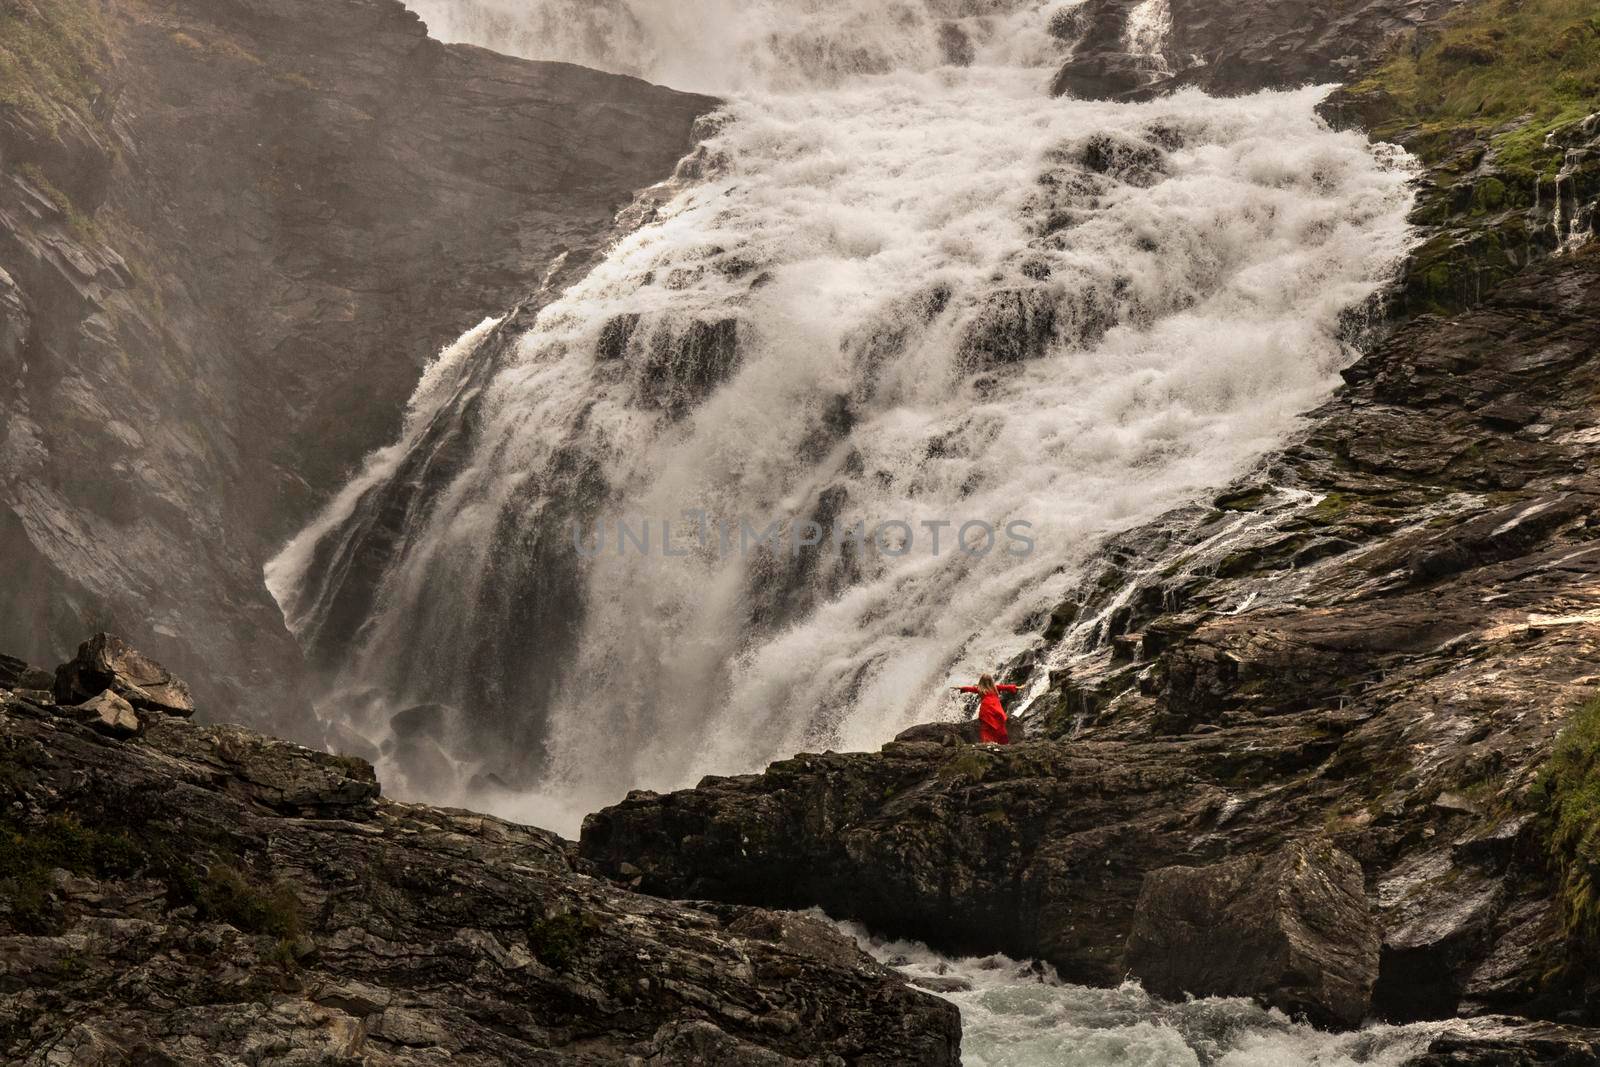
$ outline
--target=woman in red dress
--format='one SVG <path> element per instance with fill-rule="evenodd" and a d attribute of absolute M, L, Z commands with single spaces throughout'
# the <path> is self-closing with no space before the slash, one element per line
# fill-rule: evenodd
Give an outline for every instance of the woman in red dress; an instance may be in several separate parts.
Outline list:
<path fill-rule="evenodd" d="M 996 685 L 991 675 L 983 674 L 977 686 L 952 687 L 958 692 L 980 695 L 981 699 L 978 717 L 980 724 L 980 742 L 1004 745 L 1009 743 L 1007 725 L 1008 717 L 1002 705 L 1000 693 L 1015 694 L 1020 690 L 1017 685 Z"/>

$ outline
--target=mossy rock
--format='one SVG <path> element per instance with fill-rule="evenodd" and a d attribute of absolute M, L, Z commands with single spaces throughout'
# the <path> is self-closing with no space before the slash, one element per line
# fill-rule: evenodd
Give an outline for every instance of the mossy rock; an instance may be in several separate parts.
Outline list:
<path fill-rule="evenodd" d="M 52 817 L 32 826 L 14 822 L 0 824 L 0 897 L 9 905 L 12 921 L 23 931 L 35 933 L 53 932 L 58 924 L 49 899 L 53 870 L 64 870 L 80 875 L 104 878 L 130 875 L 146 867 L 147 857 L 140 844 L 127 835 L 86 827 L 70 817 Z"/>
<path fill-rule="evenodd" d="M 594 916 L 573 912 L 565 912 L 549 916 L 536 916 L 529 923 L 527 932 L 529 951 L 545 965 L 558 972 L 569 972 L 599 932 L 601 924 Z"/>
<path fill-rule="evenodd" d="M 108 64 L 107 30 L 101 4 L 95 0 L 6 0 L 0 4 L 0 108 L 10 107 L 53 132 L 69 116 L 91 126 L 99 123 L 94 107 L 102 91 L 101 82 Z"/>
<path fill-rule="evenodd" d="M 305 925 L 301 905 L 292 887 L 282 881 L 265 883 L 240 868 L 224 863 L 216 863 L 210 867 L 199 890 L 199 903 L 204 917 L 229 924 L 246 933 L 270 936 L 279 940 L 291 940 L 304 934 Z"/>
<path fill-rule="evenodd" d="M 1459 8 L 1440 23 L 1430 43 L 1419 48 L 1416 41 L 1401 42 L 1386 61 L 1350 91 L 1372 109 L 1382 104 L 1388 107 L 1366 115 L 1372 129 L 1381 136 L 1395 136 L 1409 129 L 1408 145 L 1424 162 L 1439 163 L 1459 144 L 1481 136 L 1491 143 L 1499 170 L 1552 174 L 1560 165 L 1560 151 L 1545 144 L 1547 134 L 1590 113 L 1600 92 L 1600 31 L 1591 0 L 1485 0 Z"/>
<path fill-rule="evenodd" d="M 950 779 L 959 779 L 974 784 L 984 780 L 992 766 L 993 760 L 988 754 L 979 749 L 969 748 L 941 765 L 938 771 L 939 778 Z"/>
<path fill-rule="evenodd" d="M 1594 698 L 1571 716 L 1539 778 L 1535 794 L 1542 799 L 1545 837 L 1551 861 L 1560 881 L 1561 901 L 1569 930 L 1592 949 L 1600 946 L 1600 697 Z"/>

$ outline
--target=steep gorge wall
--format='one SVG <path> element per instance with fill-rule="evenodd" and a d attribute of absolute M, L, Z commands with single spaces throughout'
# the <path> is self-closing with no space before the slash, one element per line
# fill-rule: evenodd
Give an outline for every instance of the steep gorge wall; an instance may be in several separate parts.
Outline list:
<path fill-rule="evenodd" d="M 149 5 L 138 0 L 19 0 L 0 9 L 0 612 L 0 643 L 44 662 L 60 658 L 86 629 L 116 626 L 179 669 L 213 681 L 199 695 L 202 712 L 304 736 L 309 726 L 300 656 L 260 580 L 261 563 L 370 449 L 392 436 L 421 366 L 466 327 L 536 290 L 554 259 L 569 254 L 553 285 L 572 280 L 635 191 L 667 176 L 690 144 L 692 122 L 714 102 L 571 66 L 527 62 L 433 41 L 397 0 L 232 0 Z"/>

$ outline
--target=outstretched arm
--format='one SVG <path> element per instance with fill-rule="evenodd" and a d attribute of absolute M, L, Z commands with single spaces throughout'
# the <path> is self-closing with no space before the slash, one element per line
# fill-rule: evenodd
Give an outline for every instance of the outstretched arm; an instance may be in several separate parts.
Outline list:
<path fill-rule="evenodd" d="M 1004 684 L 996 685 L 996 689 L 1001 692 L 1014 694 L 1020 691 L 1020 687 L 1016 685 Z"/>

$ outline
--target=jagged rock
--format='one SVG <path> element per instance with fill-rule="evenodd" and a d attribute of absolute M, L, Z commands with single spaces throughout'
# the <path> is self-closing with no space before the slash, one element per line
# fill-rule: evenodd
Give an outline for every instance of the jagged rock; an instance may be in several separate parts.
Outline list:
<path fill-rule="evenodd" d="M 981 733 L 979 720 L 975 719 L 958 723 L 933 723 L 921 724 L 911 727 L 897 735 L 894 740 L 899 743 L 925 743 L 930 742 L 946 746 L 977 743 L 980 739 Z"/>
<path fill-rule="evenodd" d="M 960 1017 L 952 1004 L 911 988 L 831 925 L 808 916 L 718 905 L 681 905 L 630 893 L 575 870 L 566 843 L 551 834 L 484 816 L 382 801 L 369 766 L 250 733 L 158 715 L 140 740 L 113 742 L 79 725 L 13 701 L 0 705 L 0 823 L 16 847 L 0 877 L 24 880 L 28 893 L 0 892 L 0 953 L 7 981 L 0 1059 L 19 1064 L 155 1062 L 188 1063 L 223 1055 L 268 1063 L 551 1064 L 957 1064 Z"/>
<path fill-rule="evenodd" d="M 132 705 L 111 690 L 105 690 L 97 696 L 76 706 L 60 709 L 63 715 L 85 724 L 98 732 L 117 738 L 135 737 L 142 731 L 143 726 Z"/>
<path fill-rule="evenodd" d="M 664 409 L 679 418 L 732 375 L 738 364 L 738 321 L 730 318 L 712 321 L 694 320 L 679 330 L 664 324 L 654 335 L 638 369 L 640 395 L 646 402 Z"/>
<path fill-rule="evenodd" d="M 987 294 L 972 312 L 964 326 L 965 335 L 961 342 L 961 357 L 968 368 L 977 369 L 1032 360 L 1042 356 L 1056 337 L 1058 293 L 1049 285 L 1031 285 L 997 290 Z"/>
<path fill-rule="evenodd" d="M 49 671 L 32 666 L 23 660 L 0 654 L 0 690 L 8 689 L 17 690 L 52 690 L 54 685 L 54 675 Z"/>
<path fill-rule="evenodd" d="M 116 636 L 101 633 L 80 645 L 76 657 L 56 670 L 53 689 L 58 704 L 76 704 L 95 694 L 109 689 L 136 707 L 156 712 L 185 717 L 194 714 L 195 706 L 187 684 Z"/>
<path fill-rule="evenodd" d="M 1146 875 L 1126 953 L 1127 970 L 1155 994 L 1172 999 L 1193 996 L 1253 996 L 1292 1015 L 1304 1015 L 1320 1025 L 1355 1027 L 1367 1016 L 1379 963 L 1380 935 L 1367 903 L 1360 864 L 1325 842 L 1297 842 L 1268 857 L 1245 857 L 1205 868 L 1168 867 Z"/>
<path fill-rule="evenodd" d="M 1085 618 L 1119 607 L 1114 634 L 1036 704 L 1035 732 L 1096 746 L 1154 736 L 1181 746 L 1202 739 L 1243 752 L 1256 732 L 1273 724 L 1322 719 L 1330 743 L 1307 763 L 1259 787 L 1231 788 L 1227 819 L 1205 834 L 1326 833 L 1367 870 L 1383 942 L 1373 1013 L 1396 1021 L 1501 1011 L 1593 1021 L 1593 1001 L 1583 987 L 1589 952 L 1569 936 L 1538 832 L 1534 784 L 1568 713 L 1592 697 L 1600 646 L 1595 514 L 1600 494 L 1591 456 L 1598 429 L 1591 399 L 1599 390 L 1600 254 L 1592 247 L 1529 267 L 1471 310 L 1448 319 L 1425 317 L 1400 327 L 1345 374 L 1349 386 L 1312 416 L 1307 434 L 1220 497 L 1216 509 L 1174 516 L 1106 547 L 1107 571 L 1096 587 L 1064 610 Z M 1335 538 L 1350 547 L 1307 564 L 1294 564 L 1308 537 Z M 1485 428 L 1484 412 L 1538 412 L 1537 421 L 1515 428 Z M 1138 574 L 1153 575 L 1130 597 L 1126 587 Z"/>
<path fill-rule="evenodd" d="M 597 343 L 596 358 L 603 361 L 621 360 L 627 353 L 628 347 L 642 318 L 634 312 L 613 317 L 603 327 Z"/>
<path fill-rule="evenodd" d="M 1545 1023 L 1531 1023 L 1518 1019 L 1488 1016 L 1473 1020 L 1461 1028 L 1453 1027 L 1431 1041 L 1426 1051 L 1405 1061 L 1405 1067 L 1589 1067 L 1600 1062 L 1600 1031 Z"/>

